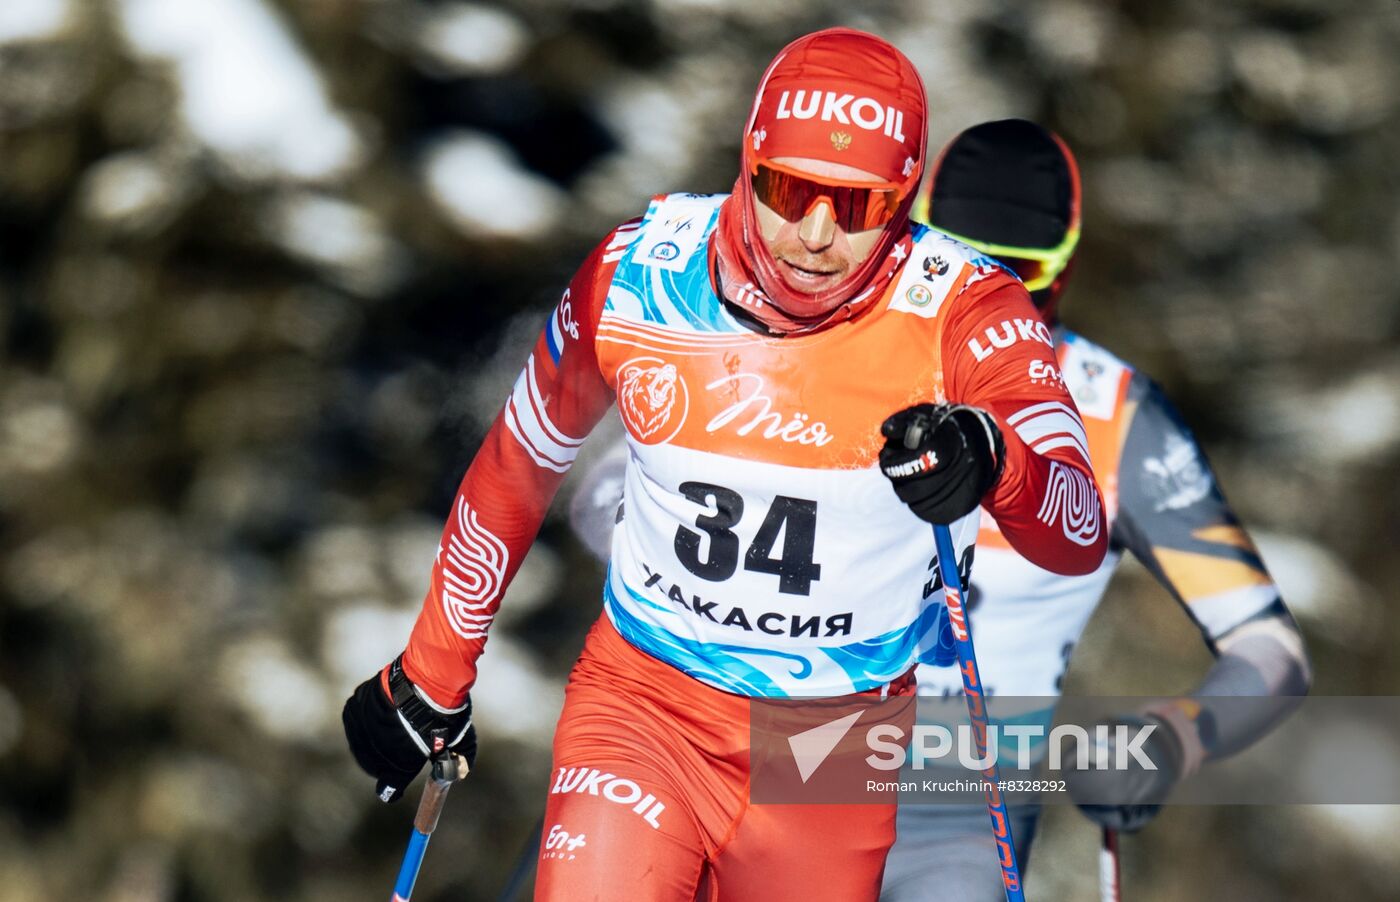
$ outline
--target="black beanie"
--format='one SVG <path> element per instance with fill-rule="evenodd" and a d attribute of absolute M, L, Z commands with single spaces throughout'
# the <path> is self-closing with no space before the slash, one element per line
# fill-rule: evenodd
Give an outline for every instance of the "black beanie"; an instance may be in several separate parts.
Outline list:
<path fill-rule="evenodd" d="M 977 125 L 960 134 L 938 160 L 932 179 L 928 220 L 933 228 L 984 243 L 1031 248 L 1053 248 L 1063 241 L 1073 219 L 1074 192 L 1072 176 L 1063 148 L 1047 130 L 1027 120 L 1007 119 Z"/>

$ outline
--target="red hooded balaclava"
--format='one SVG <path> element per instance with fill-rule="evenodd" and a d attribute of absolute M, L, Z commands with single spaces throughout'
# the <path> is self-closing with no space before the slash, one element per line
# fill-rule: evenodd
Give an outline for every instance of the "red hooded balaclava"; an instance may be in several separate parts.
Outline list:
<path fill-rule="evenodd" d="M 781 51 L 763 74 L 742 139 L 742 169 L 731 197 L 723 204 L 711 253 L 721 295 L 775 333 L 806 332 L 852 317 L 878 298 L 910 248 L 909 214 L 924 167 L 926 138 L 926 99 L 923 84 L 912 63 L 891 44 L 869 33 L 834 27 L 799 38 Z M 757 159 L 800 157 L 850 165 L 904 187 L 899 207 L 868 256 L 839 284 L 817 293 L 801 292 L 785 283 L 759 229 L 751 180 Z"/>

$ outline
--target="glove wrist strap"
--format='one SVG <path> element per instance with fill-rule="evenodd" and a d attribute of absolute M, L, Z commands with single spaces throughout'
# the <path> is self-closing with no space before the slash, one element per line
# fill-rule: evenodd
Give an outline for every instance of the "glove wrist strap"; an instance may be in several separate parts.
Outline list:
<path fill-rule="evenodd" d="M 433 729 L 447 726 L 455 716 L 466 712 L 467 705 L 456 711 L 443 711 L 422 697 L 404 672 L 401 655 L 390 664 L 388 672 L 388 685 L 391 698 L 397 710 L 420 737 L 428 737 Z"/>

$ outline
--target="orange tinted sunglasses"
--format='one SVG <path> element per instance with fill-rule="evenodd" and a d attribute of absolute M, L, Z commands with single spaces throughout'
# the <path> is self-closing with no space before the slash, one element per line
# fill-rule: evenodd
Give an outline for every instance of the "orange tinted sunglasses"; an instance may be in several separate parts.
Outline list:
<path fill-rule="evenodd" d="M 887 182 L 863 182 L 821 178 L 780 164 L 760 160 L 755 163 L 751 179 L 755 198 L 788 221 L 795 222 L 804 218 L 819 199 L 825 199 L 830 203 L 836 223 L 845 232 L 858 232 L 881 227 L 892 219 L 902 198 L 901 186 Z"/>

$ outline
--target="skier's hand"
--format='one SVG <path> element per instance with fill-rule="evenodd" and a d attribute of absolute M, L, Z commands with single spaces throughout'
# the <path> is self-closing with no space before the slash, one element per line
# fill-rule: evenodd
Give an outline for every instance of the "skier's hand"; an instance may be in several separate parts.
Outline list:
<path fill-rule="evenodd" d="M 358 686 L 343 708 L 342 719 L 350 750 L 358 765 L 377 780 L 375 792 L 385 802 L 397 801 L 431 755 L 449 747 L 465 758 L 470 766 L 475 762 L 477 743 L 469 698 L 456 710 L 446 711 L 427 700 L 402 671 L 402 655 L 378 673 Z"/>
<path fill-rule="evenodd" d="M 897 412 L 884 421 L 880 430 L 886 441 L 879 455 L 880 468 L 892 483 L 896 494 L 918 517 L 931 523 L 947 525 L 972 512 L 1001 476 L 1005 454 L 1002 435 L 990 413 L 968 405 L 944 404 L 919 404 Z"/>
<path fill-rule="evenodd" d="M 1061 772 L 1071 796 L 1084 814 L 1100 826 L 1126 833 L 1139 831 L 1159 812 L 1162 804 L 1183 774 L 1186 752 L 1182 737 L 1168 720 L 1149 714 L 1119 716 L 1108 722 L 1109 738 L 1107 744 L 1095 744 L 1096 734 L 1092 729 L 1087 769 L 1077 769 L 1078 747 L 1068 756 Z M 1143 741 L 1134 742 L 1140 730 L 1149 726 L 1156 727 Z M 1155 770 L 1144 765 L 1142 759 L 1151 762 Z M 1134 747 L 1139 754 L 1130 753 Z"/>

